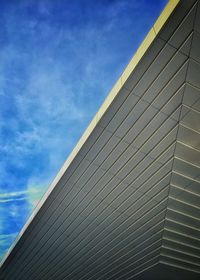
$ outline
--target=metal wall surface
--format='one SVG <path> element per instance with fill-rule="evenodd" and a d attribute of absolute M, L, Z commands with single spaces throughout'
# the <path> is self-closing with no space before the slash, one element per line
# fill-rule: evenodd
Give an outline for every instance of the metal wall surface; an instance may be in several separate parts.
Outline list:
<path fill-rule="evenodd" d="M 107 110 L 103 115 L 84 144 L 18 242 L 0 269 L 0 277 L 6 280 L 61 279 L 96 280 L 123 279 L 157 279 L 162 274 L 163 279 L 177 279 L 178 274 L 182 279 L 199 279 L 200 273 L 200 21 L 200 1 L 182 0 L 178 5 L 126 81 Z"/>

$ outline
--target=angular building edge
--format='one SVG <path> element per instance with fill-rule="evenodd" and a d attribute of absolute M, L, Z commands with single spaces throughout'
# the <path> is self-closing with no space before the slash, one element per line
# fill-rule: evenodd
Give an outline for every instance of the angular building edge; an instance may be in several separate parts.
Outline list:
<path fill-rule="evenodd" d="M 64 163 L 61 168 L 36 207 L 23 227 L 17 236 L 14 242 L 5 255 L 0 264 L 0 268 L 9 256 L 16 245 L 34 218 L 61 178 L 70 165 L 77 155 L 80 150 L 91 134 L 100 120 L 120 91 L 123 87 L 124 84 L 130 76 L 142 58 L 153 42 L 159 32 L 165 24 L 170 16 L 173 12 L 178 4 L 182 0 L 170 0 L 166 5 L 148 33 L 134 54 L 130 61 L 127 65 L 117 81 L 114 85 L 96 114 L 88 126 L 70 154 Z"/>

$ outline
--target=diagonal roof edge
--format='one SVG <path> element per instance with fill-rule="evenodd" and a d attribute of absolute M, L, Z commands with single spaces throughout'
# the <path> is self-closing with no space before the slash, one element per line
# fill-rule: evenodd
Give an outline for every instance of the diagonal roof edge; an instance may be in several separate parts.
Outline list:
<path fill-rule="evenodd" d="M 157 19 L 140 45 L 129 62 L 120 76 L 105 99 L 103 103 L 84 132 L 79 140 L 66 160 L 53 180 L 50 184 L 47 190 L 39 202 L 19 233 L 11 246 L 0 263 L 0 267 L 2 267 L 4 263 L 9 256 L 16 245 L 42 206 L 61 178 L 76 156 L 98 123 L 113 101 L 118 94 L 121 89 L 144 55 L 172 13 L 178 4 L 182 0 L 168 0 L 168 2 Z"/>

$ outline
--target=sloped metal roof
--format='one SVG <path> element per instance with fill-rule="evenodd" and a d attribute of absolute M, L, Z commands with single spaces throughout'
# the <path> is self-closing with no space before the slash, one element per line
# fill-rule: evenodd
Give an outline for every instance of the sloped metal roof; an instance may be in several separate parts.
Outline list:
<path fill-rule="evenodd" d="M 200 1 L 190 0 L 170 1 L 127 67 L 105 102 L 58 175 L 38 208 L 22 231 L 19 239 L 2 264 L 0 275 L 4 280 L 47 279 L 110 280 L 149 279 L 199 279 L 200 275 Z"/>

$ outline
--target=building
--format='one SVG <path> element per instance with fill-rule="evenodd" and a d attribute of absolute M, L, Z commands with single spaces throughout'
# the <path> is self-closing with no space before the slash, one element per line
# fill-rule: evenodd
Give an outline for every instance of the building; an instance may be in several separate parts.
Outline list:
<path fill-rule="evenodd" d="M 109 95 L 60 171 L 43 199 L 23 229 L 18 239 L 3 261 L 0 271 L 0 279 L 11 280 L 60 279 L 87 280 L 170 279 L 200 279 L 200 0 L 171 0 L 167 5 L 113 88 Z"/>

